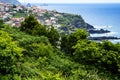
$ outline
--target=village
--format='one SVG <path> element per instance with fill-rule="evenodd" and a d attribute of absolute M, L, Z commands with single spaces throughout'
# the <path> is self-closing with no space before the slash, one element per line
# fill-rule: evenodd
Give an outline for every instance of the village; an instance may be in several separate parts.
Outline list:
<path fill-rule="evenodd" d="M 52 27 L 57 30 L 60 34 L 67 34 L 74 33 L 76 29 L 81 28 L 85 28 L 88 33 L 93 34 L 98 33 L 96 34 L 104 33 L 108 33 L 111 31 L 100 29 L 100 30 L 93 28 L 95 27 L 85 22 L 83 18 L 79 15 L 72 14 L 66 13 L 62 13 L 58 12 L 55 10 L 48 10 L 44 8 L 41 6 L 32 5 L 29 3 L 25 5 L 20 5 L 22 4 L 17 5 L 5 3 L 4 2 L 0 2 L 0 21 L 1 19 L 4 23 L 9 25 L 13 27 L 20 27 L 22 22 L 26 19 L 25 18 L 31 14 L 34 14 L 40 23 L 40 24 L 45 25 L 46 25 L 46 29 L 47 27 L 48 29 Z M 113 39 L 112 37 L 111 39 Z"/>
<path fill-rule="evenodd" d="M 21 5 L 7 4 L 9 3 L 0 2 L 0 20 L 4 20 L 2 21 L 6 24 L 12 25 L 10 26 L 14 27 L 19 27 L 21 23 L 22 22 L 26 19 L 24 18 L 30 15 L 28 14 L 35 14 L 33 15 L 37 16 L 38 19 L 42 25 L 44 25 L 48 26 L 49 29 L 51 26 L 51 25 L 54 26 L 55 29 L 57 29 L 61 27 L 61 25 L 57 23 L 57 17 L 63 16 L 56 11 L 49 11 L 46 9 L 41 8 L 37 6 L 26 5 L 26 6 Z M 48 16 L 51 15 L 53 16 Z"/>

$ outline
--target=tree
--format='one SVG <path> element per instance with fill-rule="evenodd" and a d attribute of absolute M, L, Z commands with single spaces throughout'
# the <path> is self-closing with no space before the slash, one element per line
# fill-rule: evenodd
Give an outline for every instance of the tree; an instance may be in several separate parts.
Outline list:
<path fill-rule="evenodd" d="M 0 28 L 3 28 L 3 24 L 4 24 L 3 20 L 0 20 Z"/>
<path fill-rule="evenodd" d="M 115 74 L 118 73 L 120 73 L 120 54 L 118 52 L 110 50 L 111 51 L 103 50 L 105 49 L 101 50 L 100 51 L 101 55 L 102 55 L 100 59 L 99 60 L 100 66 L 101 64 L 103 68 L 103 65 L 106 69 L 107 70 Z"/>
<path fill-rule="evenodd" d="M 93 64 L 97 62 L 97 60 L 99 60 L 101 56 L 101 54 L 99 52 L 99 48 L 96 42 L 88 41 L 89 40 L 84 40 L 82 41 L 78 41 L 76 45 L 72 47 L 74 48 L 72 49 L 76 49 L 75 50 L 73 54 L 75 60 L 79 62 L 80 61 L 84 62 L 88 64 L 89 63 L 93 63 Z"/>
<path fill-rule="evenodd" d="M 45 25 L 43 25 L 39 24 L 35 26 L 32 31 L 32 35 L 45 36 L 47 36 L 48 32 Z"/>
<path fill-rule="evenodd" d="M 85 30 L 81 29 L 77 30 L 75 33 L 65 36 L 63 36 L 61 40 L 61 49 L 67 53 L 72 54 L 73 54 L 74 50 L 72 47 L 77 44 L 77 41 L 86 39 L 88 35 L 88 34 Z"/>
<path fill-rule="evenodd" d="M 60 46 L 62 51 L 66 52 L 67 54 L 69 51 L 68 45 L 69 43 L 69 36 L 68 35 L 64 35 L 63 37 L 62 35 L 61 41 L 61 45 Z"/>
<path fill-rule="evenodd" d="M 3 31 L 0 31 L 0 73 L 3 74 L 7 74 L 16 72 L 17 69 L 18 71 L 18 66 L 19 68 L 18 63 L 19 63 L 21 58 L 23 54 L 22 53 L 23 49 L 19 47 L 18 46 L 14 41 L 13 43 L 11 36 L 10 38 L 9 34 Z"/>
<path fill-rule="evenodd" d="M 27 33 L 32 34 L 32 30 L 36 27 L 34 26 L 40 25 L 40 24 L 37 19 L 36 19 L 34 15 L 30 14 L 30 16 L 26 17 L 24 22 L 21 23 L 21 28 L 20 26 L 21 30 L 21 31 L 25 31 Z"/>
<path fill-rule="evenodd" d="M 30 16 L 26 17 L 24 22 L 21 23 L 21 31 L 23 31 L 27 33 L 32 35 L 43 36 L 47 36 L 48 31 L 47 30 L 45 25 L 41 25 L 35 17 L 35 16 L 31 14 Z"/>
<path fill-rule="evenodd" d="M 13 5 L 13 8 L 16 8 L 16 5 Z"/>
<path fill-rule="evenodd" d="M 60 37 L 58 32 L 59 31 L 55 30 L 53 26 L 52 27 L 51 29 L 47 30 L 45 25 L 41 25 L 35 17 L 36 16 L 31 15 L 27 17 L 26 17 L 25 21 L 21 23 L 21 31 L 24 31 L 29 34 L 34 35 L 40 36 L 44 36 L 48 37 L 50 42 L 53 46 L 57 46 L 58 40 L 59 42 L 59 37 Z"/>
<path fill-rule="evenodd" d="M 50 42 L 53 46 L 57 46 L 60 36 L 57 30 L 53 29 L 55 28 L 53 27 L 49 30 L 48 34 L 48 38 Z"/>

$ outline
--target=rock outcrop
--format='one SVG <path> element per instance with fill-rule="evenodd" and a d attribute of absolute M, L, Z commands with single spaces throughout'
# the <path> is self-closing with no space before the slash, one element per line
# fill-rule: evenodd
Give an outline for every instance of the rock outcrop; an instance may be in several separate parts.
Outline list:
<path fill-rule="evenodd" d="M 89 40 L 95 40 L 99 41 L 104 40 L 109 40 L 112 39 L 110 40 L 116 39 L 114 40 L 119 39 L 120 39 L 120 38 L 112 36 L 102 36 L 100 37 L 88 37 Z"/>
<path fill-rule="evenodd" d="M 109 33 L 110 31 L 109 30 L 99 29 L 101 30 L 97 29 L 91 29 L 87 31 L 91 34 L 98 34 Z"/>

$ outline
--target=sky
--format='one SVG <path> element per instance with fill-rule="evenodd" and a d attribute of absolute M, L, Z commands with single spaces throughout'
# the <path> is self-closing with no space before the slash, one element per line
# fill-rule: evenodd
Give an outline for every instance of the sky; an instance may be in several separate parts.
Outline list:
<path fill-rule="evenodd" d="M 17 0 L 20 1 L 22 3 L 120 3 L 120 0 Z"/>

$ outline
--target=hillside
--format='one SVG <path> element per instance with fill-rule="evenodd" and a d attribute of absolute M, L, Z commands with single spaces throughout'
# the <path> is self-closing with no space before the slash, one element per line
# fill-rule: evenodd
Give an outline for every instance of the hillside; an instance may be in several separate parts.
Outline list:
<path fill-rule="evenodd" d="M 0 0 L 0 2 L 3 2 L 13 4 L 19 4 L 21 3 L 17 0 Z"/>
<path fill-rule="evenodd" d="M 61 26 L 57 28 L 60 33 L 63 34 L 65 33 L 66 34 L 74 33 L 76 29 L 85 29 L 88 33 L 92 34 L 99 33 L 109 33 L 110 31 L 102 29 L 103 30 L 99 30 L 95 28 L 95 27 L 90 24 L 86 22 L 85 21 L 82 17 L 81 15 L 67 13 L 63 13 L 55 11 L 51 11 L 47 10 L 44 14 L 43 12 L 42 16 L 38 14 L 41 14 L 40 12 L 34 13 L 36 16 L 37 14 L 37 16 L 40 21 L 41 22 L 49 27 L 50 25 L 57 26 L 55 25 L 59 25 Z"/>
<path fill-rule="evenodd" d="M 20 28 L 12 27 L 1 22 L 1 26 L 3 26 L 4 27 L 0 27 L 0 80 L 120 80 L 120 45 L 119 43 L 115 44 L 110 43 L 112 42 L 106 41 L 101 42 L 103 43 L 94 42 L 90 40 L 87 39 L 88 35 L 88 34 L 84 29 L 80 29 L 73 33 L 67 35 L 61 36 L 61 40 L 59 40 L 59 35 L 57 31 L 56 31 L 53 26 L 51 29 L 46 29 L 46 26 L 40 24 L 34 15 L 29 15 L 31 16 L 26 17 L 24 22 L 22 22 Z"/>

